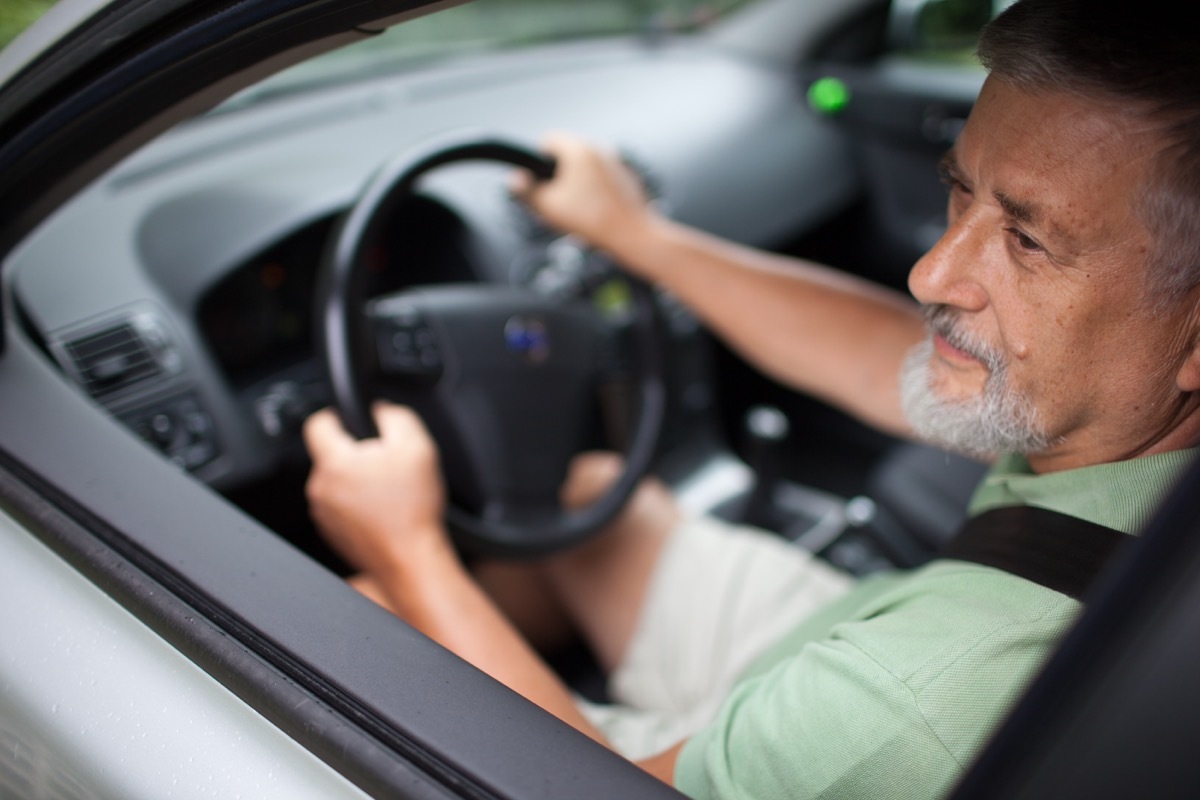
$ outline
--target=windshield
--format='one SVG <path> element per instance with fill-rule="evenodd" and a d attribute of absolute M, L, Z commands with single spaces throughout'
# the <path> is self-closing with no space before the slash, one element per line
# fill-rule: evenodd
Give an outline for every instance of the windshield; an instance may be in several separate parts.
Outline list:
<path fill-rule="evenodd" d="M 256 102 L 269 97 L 409 69 L 426 63 L 484 51 L 582 39 L 640 33 L 650 36 L 703 29 L 736 7 L 746 4 L 751 0 L 478 0 L 398 25 L 373 38 L 314 58 L 272 77 L 231 99 L 225 107 Z"/>

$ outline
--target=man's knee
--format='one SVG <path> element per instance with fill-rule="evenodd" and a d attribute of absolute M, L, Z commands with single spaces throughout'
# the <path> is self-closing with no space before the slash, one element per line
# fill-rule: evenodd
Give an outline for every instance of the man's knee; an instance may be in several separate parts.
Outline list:
<path fill-rule="evenodd" d="M 593 538 L 580 546 L 547 559 L 547 574 L 564 605 L 592 645 L 602 665 L 609 670 L 619 661 L 638 619 L 651 577 L 671 533 L 682 519 L 682 514 L 668 487 L 656 478 L 647 478 L 641 481 L 628 502 L 615 519 Z M 576 507 L 599 498 L 623 472 L 624 464 L 620 456 L 608 453 L 589 453 L 575 459 L 563 491 L 564 503 Z"/>
<path fill-rule="evenodd" d="M 580 547 L 563 554 L 563 559 L 586 563 L 596 559 L 599 551 L 629 549 L 644 550 L 649 542 L 661 542 L 682 518 L 682 514 L 669 488 L 652 475 L 641 480 L 622 510 L 597 536 Z M 571 465 L 561 493 L 563 504 L 569 508 L 580 508 L 594 502 L 604 495 L 625 471 L 625 461 L 619 454 L 608 452 L 589 452 L 576 457 Z"/>
<path fill-rule="evenodd" d="M 564 505 L 569 508 L 574 509 L 586 507 L 600 498 L 622 474 L 625 468 L 624 459 L 617 453 L 596 451 L 580 454 L 573 459 L 569 467 L 568 474 L 561 491 L 561 498 Z"/>

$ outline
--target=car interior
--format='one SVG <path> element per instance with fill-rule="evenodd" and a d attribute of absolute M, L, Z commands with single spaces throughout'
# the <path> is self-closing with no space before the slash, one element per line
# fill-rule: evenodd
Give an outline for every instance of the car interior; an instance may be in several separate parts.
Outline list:
<path fill-rule="evenodd" d="M 147 444 L 291 542 L 338 570 L 307 518 L 302 492 L 307 466 L 298 427 L 311 411 L 335 401 L 321 351 L 320 282 L 331 244 L 368 176 L 397 154 L 430 148 L 446 137 L 510 140 L 532 151 L 546 129 L 574 130 L 620 149 L 673 217 L 737 240 L 841 266 L 897 287 L 935 230 L 944 199 L 932 166 L 962 120 L 982 78 L 969 66 L 943 64 L 898 52 L 886 4 L 848 4 L 816 31 L 807 13 L 769 2 L 749 5 L 699 33 L 604 38 L 465 56 L 397 74 L 312 81 L 268 80 L 175 129 L 116 167 L 30 238 L 11 265 L 14 296 L 23 326 L 64 374 Z M 652 468 L 673 485 L 688 508 L 770 527 L 857 573 L 922 562 L 954 528 L 977 470 L 954 457 L 903 445 L 868 430 L 828 407 L 786 391 L 720 344 L 678 302 L 657 294 L 666 406 Z M 472 160 L 431 171 L 415 190 L 391 201 L 359 245 L 363 299 L 417 287 L 470 284 L 519 287 L 564 303 L 591 303 L 614 333 L 630 325 L 629 282 L 600 254 L 547 228 L 506 191 L 508 167 Z M 620 421 L 636 410 L 619 365 L 583 404 L 597 407 L 572 433 L 574 449 L 624 447 Z M 544 371 L 516 377 L 527 392 L 500 429 L 564 403 Z M 766 26 L 805 28 L 808 52 L 741 52 Z M 843 113 L 818 114 L 804 94 L 817 79 L 840 82 L 853 98 Z M 409 374 L 362 391 L 414 402 L 422 380 Z M 483 512 L 465 477 L 450 484 L 469 511 Z M 552 437 L 543 424 L 520 434 L 543 449 Z"/>
<path fill-rule="evenodd" d="M 338 574 L 348 571 L 314 531 L 302 492 L 309 465 L 299 432 L 305 416 L 327 404 L 364 417 L 369 398 L 385 397 L 417 406 L 438 438 L 452 495 L 451 526 L 466 556 L 526 557 L 573 544 L 613 516 L 641 473 L 651 471 L 668 481 L 687 510 L 771 529 L 855 574 L 922 564 L 952 534 L 983 465 L 874 432 L 823 403 L 791 392 L 740 359 L 665 292 L 638 304 L 628 279 L 603 254 L 548 228 L 507 191 L 512 164 L 471 155 L 405 177 L 395 165 L 466 142 L 498 140 L 533 155 L 546 130 L 573 130 L 617 149 L 670 216 L 738 241 L 837 266 L 901 288 L 909 266 L 937 234 L 945 198 L 933 167 L 966 115 L 983 76 L 969 61 L 931 56 L 964 45 L 983 20 L 968 20 L 966 35 L 948 43 L 898 31 L 923 25 L 883 3 L 828 4 L 810 9 L 770 1 L 746 4 L 700 30 L 604 37 L 467 53 L 405 69 L 348 68 L 346 56 L 321 73 L 310 63 L 250 87 L 205 114 L 189 119 L 111 169 L 27 240 L 8 266 L 21 327 L 62 373 L 148 447 Z M 482 302 L 503 318 L 585 305 L 604 331 L 603 357 L 566 344 L 570 332 L 553 329 L 553 360 L 480 375 L 511 355 L 474 336 L 410 355 L 482 363 L 470 376 L 378 366 L 390 356 L 359 339 L 444 335 L 454 312 L 423 310 L 419 325 L 374 319 L 372 333 L 361 333 L 364 303 L 394 297 L 412 315 L 415 293 L 468 286 L 490 290 Z M 572 452 L 616 448 L 630 461 L 626 480 L 584 520 L 559 510 L 555 494 Z M 577 690 L 602 699 L 603 684 L 583 647 L 549 656 Z M 839 86 L 850 102 L 833 110 L 812 99 L 814 83 Z M 324 317 L 335 301 L 347 318 L 342 358 Z M 351 235 L 347 230 L 378 184 L 373 216 Z M 565 383 L 563 364 L 609 361 Z M 486 2 L 433 15 L 487 14 Z M 520 309 L 499 299 L 502 288 L 523 291 Z M 339 248 L 350 248 L 344 281 L 334 263 Z M 477 313 L 459 327 L 487 327 Z M 662 399 L 646 399 L 651 379 Z"/>
<path fill-rule="evenodd" d="M 103 172 L 24 237 L 3 263 L 12 321 L 40 362 L 36 380 L 70 386 L 70 400 L 46 400 L 46 413 L 82 402 L 91 414 L 63 424 L 63 439 L 27 445 L 47 461 L 71 462 L 73 447 L 111 446 L 111 465 L 142 480 L 137 497 L 106 493 L 111 528 L 152 528 L 171 558 L 142 541 L 121 551 L 160 583 L 254 639 L 274 624 L 235 616 L 171 572 L 228 573 L 242 563 L 276 605 L 259 601 L 246 574 L 226 602 L 284 620 L 288 580 L 348 571 L 320 539 L 307 513 L 302 487 L 309 469 L 299 427 L 312 411 L 333 404 L 348 422 L 378 396 L 424 408 L 444 453 L 457 520 L 450 520 L 466 556 L 528 557 L 577 542 L 614 514 L 618 499 L 583 522 L 560 511 L 551 492 L 571 452 L 604 447 L 624 452 L 633 466 L 626 490 L 643 470 L 666 479 L 687 509 L 768 528 L 855 574 L 922 564 L 954 533 L 984 465 L 880 434 L 813 398 L 799 396 L 741 359 L 670 295 L 632 281 L 602 253 L 547 227 L 508 190 L 513 164 L 539 170 L 538 140 L 549 130 L 572 130 L 616 149 L 671 217 L 742 243 L 820 261 L 902 289 L 911 263 L 938 237 L 946 199 L 934 166 L 965 120 L 984 76 L 966 54 L 991 3 L 751 0 L 680 22 L 652 15 L 634 32 L 584 38 L 534 36 L 517 46 L 409 53 L 392 61 L 333 53 L 250 86 L 179 123 Z M 453 13 L 483 27 L 500 24 L 485 0 L 396 26 L 419 41 Z M 264 530 L 304 556 L 276 575 L 254 575 Z M 571 653 L 557 664 L 584 693 L 602 694 L 585 656 Z M 493 342 L 451 331 L 455 317 L 498 322 L 504 336 Z M 476 692 L 456 701 L 523 722 L 529 713 Z M 361 606 L 336 606 L 307 618 L 314 627 L 340 625 Z M 1070 663 L 1095 653 L 1082 645 L 1064 654 L 1058 680 L 1071 682 Z M 86 487 L 98 466 L 80 463 L 68 482 Z M 360 718 L 386 733 L 387 710 L 359 711 Z M 476 355 L 479 383 L 450 381 Z M 385 51 L 381 33 L 356 46 Z M 395 648 L 412 647 L 408 633 L 392 633 Z M 551 531 L 527 540 L 506 530 Z M 61 508 L 85 506 L 59 492 Z M 237 553 L 208 545 L 237 541 Z M 341 651 L 331 660 L 350 675 Z"/>

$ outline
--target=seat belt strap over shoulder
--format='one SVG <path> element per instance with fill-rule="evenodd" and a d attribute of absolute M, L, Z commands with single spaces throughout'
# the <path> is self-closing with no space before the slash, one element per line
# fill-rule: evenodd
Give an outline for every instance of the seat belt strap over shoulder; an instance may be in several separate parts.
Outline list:
<path fill-rule="evenodd" d="M 989 510 L 967 520 L 938 556 L 944 558 L 973 562 L 1003 570 L 1079 600 L 1083 599 L 1091 585 L 1122 544 L 1132 540 L 1132 536 L 1105 526 L 1047 509 L 1030 506 L 1013 506 Z"/>

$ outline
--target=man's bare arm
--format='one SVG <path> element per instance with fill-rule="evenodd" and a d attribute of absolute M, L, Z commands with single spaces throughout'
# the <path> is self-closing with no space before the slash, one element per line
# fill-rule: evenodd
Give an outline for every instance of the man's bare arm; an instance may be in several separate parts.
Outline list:
<path fill-rule="evenodd" d="M 674 773 L 679 754 L 687 740 L 684 740 L 658 755 L 636 762 L 645 771 L 669 785 L 674 785 Z"/>
<path fill-rule="evenodd" d="M 878 427 L 898 434 L 909 431 L 900 407 L 898 377 L 904 356 L 924 335 L 924 321 L 916 304 L 902 295 L 829 268 L 737 245 L 652 215 L 638 228 L 629 230 L 615 241 L 614 257 L 671 290 L 731 347 L 768 375 L 796 389 L 815 395 Z"/>
<path fill-rule="evenodd" d="M 319 411 L 306 421 L 303 434 L 314 464 L 306 488 L 312 515 L 326 539 L 350 565 L 362 571 L 371 588 L 370 595 L 420 631 L 555 716 L 606 746 L 606 739 L 579 710 L 570 691 L 521 636 L 463 566 L 441 523 L 444 500 L 436 450 L 422 423 L 410 409 L 381 403 L 373 412 L 380 437 L 357 442 L 347 434 L 331 410 Z M 671 776 L 663 762 L 651 764 L 669 783 Z"/>
<path fill-rule="evenodd" d="M 393 606 L 403 604 L 402 617 L 431 638 L 529 700 L 606 747 L 612 747 L 604 735 L 581 713 L 569 689 L 534 651 L 455 558 L 443 557 L 420 563 L 411 561 L 384 581 L 387 598 Z M 673 785 L 675 764 L 683 741 L 663 753 L 634 763 L 669 785 Z"/>
<path fill-rule="evenodd" d="M 908 430 L 899 404 L 898 375 L 905 353 L 923 337 L 924 322 L 916 303 L 902 294 L 824 266 L 740 246 L 666 219 L 647 203 L 636 183 L 612 154 L 600 151 L 575 138 L 558 135 L 547 140 L 546 149 L 559 160 L 558 176 L 548 183 L 518 187 L 531 204 L 551 224 L 575 234 L 607 252 L 633 272 L 672 291 L 732 347 L 765 373 L 795 388 L 816 395 L 885 430 L 902 434 Z"/>

